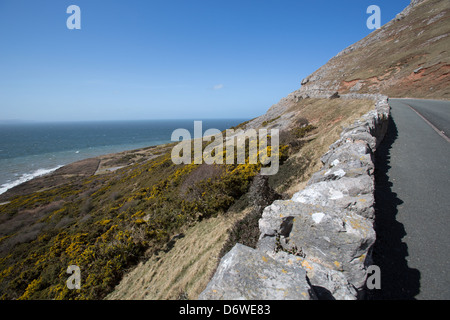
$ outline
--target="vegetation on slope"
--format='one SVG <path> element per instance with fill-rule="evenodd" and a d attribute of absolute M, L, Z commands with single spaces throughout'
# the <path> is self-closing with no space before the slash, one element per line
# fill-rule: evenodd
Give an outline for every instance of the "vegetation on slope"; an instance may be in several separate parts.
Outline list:
<path fill-rule="evenodd" d="M 0 290 L 4 299 L 101 299 L 114 288 L 126 269 L 135 264 L 143 257 L 148 257 L 158 252 L 180 229 L 225 211 L 248 190 L 251 181 L 261 168 L 261 164 L 249 164 L 213 166 L 191 164 L 183 165 L 173 165 L 169 150 L 155 159 L 120 170 L 113 174 L 89 177 L 76 184 L 69 184 L 23 196 L 18 196 L 0 207 L 2 225 L 0 243 Z M 66 270 L 69 265 L 78 265 L 82 271 L 82 289 L 69 291 L 65 283 L 68 277 Z M 281 147 L 280 151 L 282 159 L 288 149 Z"/>
<path fill-rule="evenodd" d="M 450 99 L 450 92 L 447 87 L 450 80 L 450 56 L 449 52 L 450 42 L 450 26 L 448 22 L 450 17 L 450 2 L 446 0 L 427 0 L 413 7 L 406 15 L 400 15 L 383 27 L 370 33 L 367 37 L 352 45 L 335 57 L 305 80 L 304 89 L 313 88 L 322 88 L 322 90 L 337 91 L 341 94 L 350 93 L 379 93 L 394 97 L 401 97 L 440 99 Z"/>
<path fill-rule="evenodd" d="M 143 262 L 126 275 L 107 299 L 195 299 L 204 289 L 214 272 L 220 258 L 224 254 L 238 242 L 250 246 L 254 246 L 259 235 L 258 221 L 265 206 L 278 197 L 288 198 L 294 192 L 298 191 L 320 163 L 320 157 L 332 142 L 338 138 L 343 126 L 352 122 L 373 107 L 373 102 L 364 100 L 318 99 L 306 99 L 291 105 L 288 112 L 293 114 L 288 123 L 280 118 L 270 123 L 270 127 L 280 128 L 280 143 L 289 146 L 289 156 L 280 167 L 278 174 L 269 177 L 255 176 L 246 194 L 237 200 L 227 211 L 201 221 L 182 231 L 182 237 L 174 237 L 174 244 Z M 312 125 L 317 128 L 307 133 L 303 138 L 299 138 L 294 134 L 297 128 Z M 214 175 L 211 167 L 208 175 Z"/>
<path fill-rule="evenodd" d="M 0 206 L 0 299 L 100 299 L 111 293 L 122 278 L 131 268 L 137 275 L 149 273 L 149 279 L 140 279 L 142 295 L 154 298 L 167 298 L 194 297 L 212 274 L 211 261 L 216 262 L 222 247 L 222 254 L 237 242 L 252 244 L 257 233 L 257 223 L 263 207 L 243 201 L 262 165 L 174 165 L 170 158 L 170 146 L 164 146 L 148 160 L 141 154 L 130 154 L 110 163 L 125 167 L 114 172 L 97 175 L 88 172 L 75 176 L 72 172 L 44 178 L 45 187 L 39 187 L 37 180 Z M 388 30 L 375 31 L 355 48 L 329 62 L 343 68 L 321 68 L 321 82 L 332 81 L 340 93 L 353 92 L 382 92 L 392 95 L 407 95 L 425 97 L 448 97 L 448 23 L 448 1 L 430 0 L 402 20 L 392 23 Z M 281 129 L 280 138 L 284 146 L 281 150 L 283 163 L 278 173 L 268 179 L 269 186 L 281 195 L 289 196 L 300 189 L 307 179 L 320 165 L 320 157 L 338 137 L 342 127 L 356 119 L 373 107 L 373 103 L 362 100 L 351 100 L 304 99 L 300 101 L 290 101 L 288 109 L 262 122 L 263 127 Z M 78 265 L 81 270 L 81 290 L 69 290 L 66 286 L 68 265 Z M 126 279 L 131 284 L 113 298 L 132 297 L 138 285 L 136 279 Z M 201 236 L 214 234 L 215 238 L 208 247 L 202 246 Z M 241 202 L 242 208 L 238 214 L 231 215 L 233 206 Z M 183 232 L 187 236 L 173 244 L 174 236 Z M 184 275 L 195 275 L 196 284 L 188 281 Z M 134 164 L 128 165 L 131 159 L 137 159 Z M 244 128 L 249 123 L 243 123 L 238 128 Z M 191 259 L 182 259 L 188 253 Z M 175 293 L 167 288 L 176 287 Z M 423 83 L 433 84 L 426 88 Z M 306 86 L 314 84 L 312 79 Z"/>
<path fill-rule="evenodd" d="M 9 199 L 9 203 L 0 206 L 0 294 L 2 299 L 101 299 L 114 290 L 124 276 L 138 264 L 147 261 L 146 267 L 154 269 L 153 281 L 159 281 L 155 287 L 170 287 L 164 281 L 181 281 L 169 284 L 181 290 L 156 293 L 147 287 L 141 293 L 154 298 L 178 298 L 180 292 L 189 291 L 184 295 L 194 299 L 212 273 L 221 248 L 239 242 L 251 245 L 251 234 L 257 235 L 257 221 L 266 203 L 259 202 L 249 191 L 260 171 L 262 164 L 220 165 L 174 165 L 170 157 L 171 145 L 159 147 L 158 154 L 111 173 L 83 177 L 49 188 Z M 280 119 L 275 120 L 269 125 L 280 127 L 282 146 L 280 152 L 282 162 L 279 173 L 263 182 L 281 194 L 295 190 L 307 177 L 309 168 L 319 162 L 319 153 L 337 137 L 342 125 L 352 121 L 372 107 L 372 102 L 365 101 L 323 100 L 306 99 L 290 108 L 296 115 L 287 123 Z M 182 262 L 170 250 L 178 250 L 173 245 L 174 236 L 181 233 L 189 235 L 178 242 L 191 247 L 191 260 Z M 201 222 L 203 235 L 214 230 L 215 243 L 206 248 L 192 244 L 196 233 L 190 233 Z M 69 290 L 65 284 L 69 276 L 66 272 L 69 265 L 78 265 L 81 270 L 81 290 Z M 169 259 L 165 265 L 177 260 L 180 268 L 165 270 L 158 269 L 160 259 Z M 183 274 L 197 274 L 195 283 L 182 281 Z M 132 285 L 130 291 L 124 290 L 118 298 L 129 298 L 134 290 Z M 223 229 L 213 229 L 214 221 L 224 221 L 221 225 Z M 311 125 L 304 133 L 298 134 L 299 125 L 304 128 Z M 189 283 L 189 288 L 179 288 L 184 283 Z M 181 274 L 169 275 L 179 269 Z"/>

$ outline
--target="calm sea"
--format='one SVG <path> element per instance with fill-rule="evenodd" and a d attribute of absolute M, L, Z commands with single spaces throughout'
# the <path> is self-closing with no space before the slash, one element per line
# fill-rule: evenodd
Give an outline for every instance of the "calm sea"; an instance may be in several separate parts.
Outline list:
<path fill-rule="evenodd" d="M 75 122 L 67 123 L 32 123 L 0 124 L 0 194 L 17 185 L 38 176 L 51 172 L 64 165 L 80 160 L 101 155 L 146 147 L 171 142 L 171 135 L 174 130 L 180 128 L 188 129 L 193 136 L 194 120 L 144 120 L 140 121 Z M 203 121 L 203 131 L 213 128 L 223 130 L 243 122 L 249 119 L 211 119 Z"/>

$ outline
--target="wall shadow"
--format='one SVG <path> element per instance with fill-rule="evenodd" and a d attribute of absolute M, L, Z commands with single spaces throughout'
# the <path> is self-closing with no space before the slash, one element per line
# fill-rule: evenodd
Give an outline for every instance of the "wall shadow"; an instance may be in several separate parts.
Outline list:
<path fill-rule="evenodd" d="M 402 242 L 402 238 L 407 234 L 403 225 L 395 219 L 398 212 L 397 207 L 403 203 L 392 190 L 392 183 L 389 179 L 388 173 L 390 168 L 390 151 L 398 135 L 397 127 L 392 117 L 390 117 L 388 130 L 384 139 L 378 148 L 375 154 L 375 222 L 374 226 L 377 237 L 376 241 L 372 249 L 373 259 L 373 264 L 379 266 L 381 271 L 381 290 L 367 290 L 367 299 L 374 300 L 412 300 L 420 291 L 420 272 L 416 269 L 409 268 L 407 264 L 408 249 L 406 243 Z"/>

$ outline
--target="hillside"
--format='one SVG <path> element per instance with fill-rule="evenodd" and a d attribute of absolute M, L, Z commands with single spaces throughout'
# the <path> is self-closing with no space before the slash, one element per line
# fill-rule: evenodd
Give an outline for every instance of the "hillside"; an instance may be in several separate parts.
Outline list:
<path fill-rule="evenodd" d="M 448 51 L 450 46 L 450 5 L 448 1 L 442 0 L 416 0 L 393 20 L 360 41 L 348 47 L 311 75 L 302 81 L 302 86 L 297 95 L 302 96 L 319 94 L 325 91 L 339 92 L 339 94 L 358 93 L 373 93 L 382 94 L 392 97 L 403 97 L 441 99 L 450 99 L 449 85 L 450 79 L 450 55 Z"/>
<path fill-rule="evenodd" d="M 352 46 L 344 50 L 317 71 L 302 81 L 301 88 L 293 92 L 269 109 L 267 113 L 244 124 L 243 128 L 257 128 L 264 125 L 270 128 L 278 128 L 283 129 L 295 127 L 296 123 L 291 119 L 301 119 L 305 118 L 318 127 L 311 135 L 308 143 L 298 152 L 291 152 L 289 157 L 277 175 L 269 179 L 275 190 L 288 198 L 303 188 L 311 174 L 319 169 L 321 165 L 320 157 L 337 138 L 343 125 L 348 124 L 374 105 L 371 101 L 358 99 L 365 98 L 364 94 L 379 94 L 425 98 L 449 99 L 449 78 L 448 71 L 450 60 L 448 52 L 449 43 L 448 36 L 450 29 L 448 23 L 449 5 L 447 1 L 413 1 L 397 18 Z M 198 265 L 192 263 L 195 259 L 188 259 L 188 265 L 182 263 L 184 248 L 196 247 L 187 236 L 176 243 L 172 253 L 174 257 L 161 262 L 155 268 L 152 262 L 142 263 L 122 281 L 114 293 L 109 296 L 110 299 L 151 299 L 196 298 L 200 289 L 208 283 L 207 274 L 212 275 L 217 264 L 216 259 L 224 254 L 223 250 L 219 253 L 220 245 L 224 240 L 216 241 L 209 251 L 210 260 L 204 277 L 199 279 L 195 271 Z M 248 243 L 245 235 L 237 239 L 234 235 L 239 227 L 249 234 L 248 229 L 237 223 L 225 248 L 229 251 L 236 242 L 251 246 L 255 243 Z M 199 234 L 193 239 L 218 239 L 218 230 L 212 227 L 210 234 Z M 180 266 L 174 270 L 169 270 L 170 261 L 176 261 L 175 265 Z M 203 249 L 197 252 L 204 260 L 207 253 Z M 349 112 L 341 113 L 343 106 L 350 107 Z M 222 230 L 219 237 L 226 238 L 227 231 Z M 253 220 L 244 218 L 242 223 L 247 223 Z M 354 86 L 347 85 L 353 81 Z"/>
<path fill-rule="evenodd" d="M 61 168 L 53 174 L 14 188 L 0 197 L 0 298 L 6 299 L 195 299 L 206 286 L 214 272 L 220 257 L 237 242 L 251 246 L 258 235 L 258 222 L 263 208 L 276 199 L 287 199 L 303 188 L 306 182 L 321 166 L 320 158 L 339 137 L 343 126 L 347 126 L 374 107 L 374 101 L 366 93 L 425 98 L 449 99 L 449 67 L 449 2 L 445 0 L 415 1 L 394 20 L 343 51 L 302 82 L 302 87 L 271 107 L 266 114 L 238 126 L 243 129 L 276 128 L 280 130 L 280 150 L 281 164 L 279 172 L 266 180 L 259 176 L 261 164 L 211 166 L 205 165 L 176 165 L 170 160 L 171 144 L 96 158 Z M 82 272 L 81 290 L 70 290 L 65 286 L 67 266 L 77 264 Z"/>
<path fill-rule="evenodd" d="M 338 137 L 342 126 L 349 124 L 369 110 L 373 103 L 367 100 L 337 101 L 322 99 L 312 99 L 291 107 L 289 120 L 279 118 L 267 125 L 283 128 L 281 142 L 289 148 L 288 156 L 281 166 L 278 174 L 268 179 L 268 185 L 258 182 L 261 177 L 256 175 L 246 194 L 236 200 L 226 212 L 215 215 L 210 219 L 204 220 L 183 232 L 183 237 L 174 239 L 172 247 L 141 263 L 123 279 L 114 292 L 106 298 L 111 299 L 196 299 L 207 284 L 217 265 L 218 259 L 237 242 L 254 246 L 259 236 L 258 222 L 263 208 L 271 203 L 271 199 L 286 198 L 299 189 L 301 182 L 306 181 L 320 162 L 320 154 Z M 310 123 L 312 131 L 298 130 L 297 123 Z"/>
<path fill-rule="evenodd" d="M 140 263 L 150 268 L 148 279 L 158 282 L 152 288 L 164 287 L 166 281 L 174 288 L 170 291 L 153 292 L 149 290 L 136 291 L 135 285 L 131 290 L 152 298 L 177 298 L 181 291 L 191 298 L 201 291 L 215 267 L 217 256 L 227 241 L 228 230 L 238 221 L 249 214 L 259 214 L 262 207 L 269 204 L 264 197 L 258 204 L 253 200 L 257 197 L 246 195 L 250 191 L 254 194 L 273 194 L 272 188 L 283 194 L 310 172 L 309 168 L 318 161 L 318 150 L 326 148 L 339 134 L 341 126 L 351 122 L 371 107 L 371 102 L 363 100 L 339 101 L 312 99 L 306 103 L 302 103 L 292 109 L 296 116 L 291 116 L 282 127 L 280 155 L 282 162 L 279 174 L 270 179 L 271 189 L 266 183 L 258 184 L 253 182 L 260 170 L 262 164 L 223 165 L 175 165 L 170 158 L 172 144 L 83 161 L 59 170 L 53 174 L 18 187 L 2 198 L 0 236 L 1 271 L 0 286 L 3 299 L 101 299 L 111 292 L 128 270 Z M 70 290 L 64 285 L 68 277 L 66 270 L 69 265 L 78 265 L 84 275 L 81 290 Z M 181 250 L 192 259 L 184 260 L 178 253 L 177 245 L 183 245 L 191 250 Z M 94 161 L 98 165 L 97 174 L 87 174 Z M 186 282 L 180 281 L 186 275 L 197 274 Z M 162 276 L 161 269 L 173 273 L 171 277 Z M 180 269 L 164 267 L 176 262 Z M 136 297 L 128 292 L 120 298 Z M 31 193 L 17 195 L 27 189 Z M 302 156 L 300 150 L 310 150 Z M 114 171 L 108 172 L 108 165 Z"/>

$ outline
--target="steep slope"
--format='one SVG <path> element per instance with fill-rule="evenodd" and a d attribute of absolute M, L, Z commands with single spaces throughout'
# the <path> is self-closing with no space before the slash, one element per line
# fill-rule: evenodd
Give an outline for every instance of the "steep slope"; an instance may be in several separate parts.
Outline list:
<path fill-rule="evenodd" d="M 414 1 L 392 21 L 360 41 L 348 47 L 311 75 L 302 81 L 302 88 L 298 91 L 298 96 L 316 95 L 325 91 L 339 92 L 339 94 L 354 93 L 379 93 L 394 97 L 404 97 L 450 99 L 450 93 L 449 85 L 450 79 L 450 26 L 448 22 L 450 18 L 450 2 L 445 0 L 424 0 Z"/>
<path fill-rule="evenodd" d="M 386 95 L 444 99 L 449 97 L 449 58 L 448 23 L 449 1 L 413 0 L 410 5 L 392 21 L 381 29 L 343 51 L 314 73 L 302 81 L 302 87 L 270 108 L 266 114 L 250 122 L 247 126 L 258 126 L 281 114 L 288 118 L 292 106 L 313 98 L 338 100 L 371 97 L 377 101 L 375 108 L 342 132 L 341 136 L 321 159 L 323 166 L 308 182 L 307 187 L 288 200 L 280 200 L 265 208 L 259 221 L 260 237 L 255 249 L 238 244 L 223 257 L 214 276 L 199 299 L 356 299 L 364 296 L 367 276 L 371 260 L 371 248 L 375 240 L 373 225 L 374 213 L 374 198 L 373 163 L 363 159 L 371 159 L 387 128 L 389 109 Z M 295 272 L 291 284 L 285 283 L 284 275 Z M 280 125 L 285 124 L 281 116 Z"/>
<path fill-rule="evenodd" d="M 305 137 L 292 144 L 303 144 L 298 150 L 291 148 L 290 156 L 276 176 L 270 178 L 271 186 L 288 198 L 303 188 L 311 175 L 321 167 L 320 157 L 339 136 L 342 126 L 348 125 L 374 106 L 374 101 L 382 95 L 445 99 L 450 97 L 448 88 L 450 59 L 448 54 L 450 29 L 448 24 L 449 8 L 449 1 L 423 0 L 413 0 L 409 6 L 392 21 L 355 44 L 347 48 L 314 73 L 302 81 L 300 89 L 293 92 L 269 109 L 267 113 L 239 126 L 246 129 L 263 127 L 279 129 L 287 135 L 308 123 L 316 128 Z M 168 292 L 154 292 L 150 287 L 160 284 L 133 275 L 158 274 L 160 278 L 174 279 L 173 271 L 162 268 L 154 269 L 149 263 L 141 265 L 127 277 L 110 297 L 114 299 L 125 299 L 129 297 L 149 298 L 154 297 L 176 298 L 177 296 Z M 185 287 L 185 297 L 194 298 L 198 295 L 198 285 L 194 291 L 191 284 Z M 188 243 L 188 239 L 181 239 L 174 247 L 174 252 L 180 251 Z M 209 250 L 211 252 L 199 251 L 203 257 L 208 256 L 212 259 L 217 258 L 217 251 Z M 194 270 L 187 265 L 178 275 L 181 276 Z M 239 240 L 234 238 L 232 242 L 246 242 L 245 235 Z M 249 234 L 248 228 L 236 231 L 236 223 L 233 231 L 237 233 L 245 231 Z M 140 293 L 132 295 L 135 288 L 141 288 Z M 173 280 L 165 285 L 178 286 Z M 206 277 L 208 272 L 205 267 L 201 267 Z M 196 280 L 205 284 L 206 278 Z M 232 243 L 225 246 L 231 249 Z M 222 229 L 221 234 L 227 231 Z M 165 261 L 166 265 L 171 261 Z"/>
<path fill-rule="evenodd" d="M 159 254 L 141 262 L 124 277 L 112 293 L 106 299 L 196 299 L 206 286 L 216 267 L 219 258 L 237 242 L 250 245 L 256 242 L 259 235 L 258 220 L 261 216 L 263 208 L 271 203 L 263 200 L 263 206 L 253 203 L 260 194 L 267 194 L 258 186 L 254 192 L 250 190 L 238 200 L 227 211 L 188 228 L 183 228 L 183 237 L 176 240 L 169 250 L 163 250 Z M 289 110 L 268 121 L 264 128 L 275 127 L 282 129 L 281 143 L 289 146 L 289 156 L 282 164 L 278 173 L 268 179 L 270 186 L 285 198 L 300 190 L 301 186 L 320 165 L 320 156 L 339 136 L 342 126 L 347 126 L 373 107 L 373 102 L 369 100 L 346 100 L 308 99 L 291 106 Z M 311 131 L 298 129 L 307 122 Z M 254 179 L 251 186 L 255 185 Z"/>
<path fill-rule="evenodd" d="M 247 215 L 256 211 L 248 193 L 259 170 L 259 166 L 233 165 L 221 168 L 201 165 L 175 165 L 170 160 L 170 144 L 156 148 L 132 152 L 101 160 L 99 167 L 103 174 L 69 172 L 73 180 L 46 177 L 41 185 L 35 181 L 19 192 L 3 196 L 0 208 L 0 297 L 4 299 L 98 299 L 107 296 L 117 299 L 136 298 L 196 298 L 211 277 L 222 246 L 226 245 L 229 232 L 237 235 L 230 241 L 241 242 L 259 226 L 242 223 Z M 373 108 L 375 96 L 363 95 L 369 93 L 400 96 L 448 98 L 449 35 L 448 17 L 450 3 L 446 0 L 415 1 L 393 21 L 342 52 L 302 82 L 302 87 L 271 107 L 266 114 L 239 126 L 243 128 L 278 128 L 285 153 L 279 173 L 269 179 L 269 185 L 286 199 L 302 189 L 306 182 L 321 166 L 320 157 L 339 136 L 343 126 L 347 126 Z M 70 263 L 80 265 L 84 277 L 81 290 L 69 291 L 65 285 L 67 267 Z M 197 245 L 202 237 L 212 237 L 203 245 Z M 122 167 L 114 172 L 109 172 L 107 162 L 113 167 Z M 182 259 L 185 252 L 192 259 Z M 172 265 L 178 266 L 173 270 L 167 269 Z"/>
<path fill-rule="evenodd" d="M 264 122 L 283 114 L 302 99 L 311 98 L 329 98 L 336 94 L 345 98 L 358 98 L 360 94 L 380 94 L 392 97 L 402 97 L 444 99 L 450 99 L 450 26 L 448 22 L 450 18 L 450 2 L 445 0 L 412 0 L 410 5 L 398 14 L 396 18 L 356 43 L 346 48 L 316 71 L 301 81 L 301 87 L 283 98 L 269 109 L 267 113 L 249 122 L 248 127 L 257 127 Z M 288 118 L 290 114 L 286 114 L 282 118 Z"/>
<path fill-rule="evenodd" d="M 423 97 L 448 98 L 448 35 L 449 29 L 445 22 L 448 17 L 448 4 L 444 1 L 413 1 L 396 19 L 357 43 L 344 50 L 329 62 L 302 82 L 302 87 L 271 107 L 267 113 L 240 126 L 245 129 L 262 127 L 279 129 L 283 132 L 293 132 L 304 124 L 303 119 L 317 128 L 299 141 L 307 142 L 300 149 L 295 149 L 296 141 L 291 149 L 290 156 L 276 176 L 269 178 L 273 187 L 288 198 L 303 188 L 310 177 L 321 165 L 320 157 L 338 137 L 342 127 L 351 123 L 373 107 L 373 102 L 379 93 L 402 96 L 406 95 Z M 218 242 L 207 251 L 202 247 L 197 251 L 190 247 L 191 256 L 200 255 L 205 263 L 197 264 L 195 258 L 184 263 L 174 256 L 176 252 L 182 252 L 190 240 L 188 236 L 176 242 L 173 251 L 164 256 L 167 260 L 155 267 L 149 262 L 140 265 L 125 278 L 109 298 L 115 299 L 140 298 L 180 298 L 179 292 L 184 292 L 183 298 L 196 298 L 200 288 L 206 285 L 208 277 L 212 276 L 211 262 L 218 258 Z M 240 241 L 236 239 L 225 241 L 227 229 L 218 230 L 206 222 L 203 230 L 212 230 L 216 238 L 221 235 L 224 246 L 231 248 L 230 241 L 244 243 L 251 227 L 258 229 L 258 225 L 241 228 L 238 219 L 231 231 L 244 234 Z M 188 274 L 197 274 L 201 270 L 203 276 L 188 282 L 185 287 L 173 279 L 183 279 Z M 356 86 L 345 88 L 346 82 L 361 78 Z M 410 74 L 419 75 L 413 85 L 408 83 Z M 163 267 L 173 263 L 180 267 L 174 271 Z M 156 291 L 161 287 L 174 287 L 178 290 Z M 429 90 L 430 79 L 437 82 L 433 90 Z M 379 81 L 374 85 L 373 77 L 381 77 Z M 229 222 L 234 223 L 233 219 L 228 215 Z M 410 37 L 416 33 L 421 37 Z M 376 95 L 366 97 L 367 93 Z M 363 75 L 370 70 L 371 74 Z M 157 277 L 164 280 L 156 281 Z M 438 74 L 438 80 L 434 79 Z"/>

